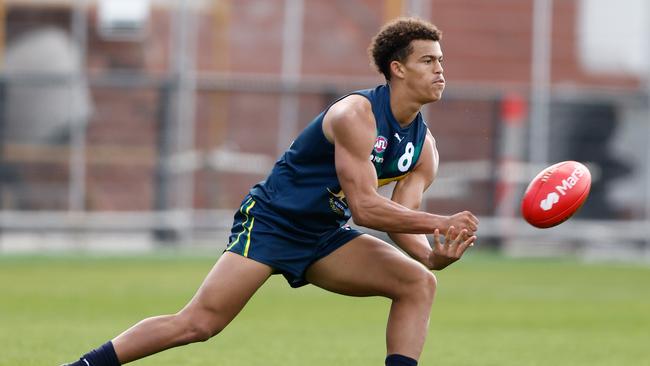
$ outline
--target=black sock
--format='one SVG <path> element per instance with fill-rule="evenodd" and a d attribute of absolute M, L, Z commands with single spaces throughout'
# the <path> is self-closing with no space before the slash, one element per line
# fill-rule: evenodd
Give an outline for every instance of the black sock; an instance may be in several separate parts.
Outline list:
<path fill-rule="evenodd" d="M 101 346 L 89 352 L 81 357 L 80 360 L 73 363 L 68 366 L 120 366 L 120 364 L 116 354 L 113 346 L 110 341 Z"/>
<path fill-rule="evenodd" d="M 418 363 L 417 360 L 398 354 L 391 354 L 386 357 L 385 364 L 387 366 L 417 366 Z"/>

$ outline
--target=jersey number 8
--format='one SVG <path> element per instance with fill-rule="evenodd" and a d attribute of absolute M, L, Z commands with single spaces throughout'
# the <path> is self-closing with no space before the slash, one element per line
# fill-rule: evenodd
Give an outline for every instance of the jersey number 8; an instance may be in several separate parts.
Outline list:
<path fill-rule="evenodd" d="M 407 172 L 411 165 L 414 156 L 415 150 L 414 146 L 412 142 L 408 142 L 406 146 L 404 154 L 399 158 L 397 166 L 398 168 L 401 172 Z"/>

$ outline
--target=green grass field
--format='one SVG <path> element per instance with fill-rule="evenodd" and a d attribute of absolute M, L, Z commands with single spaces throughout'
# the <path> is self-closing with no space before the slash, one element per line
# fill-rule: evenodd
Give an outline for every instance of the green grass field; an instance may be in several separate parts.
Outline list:
<path fill-rule="evenodd" d="M 429 335 L 420 365 L 585 365 L 650 365 L 650 267 L 628 265 L 584 264 L 569 260 L 518 260 L 471 252 L 459 263 L 439 273 L 439 289 L 433 310 Z M 47 257 L 0 256 L 0 366 L 56 365 L 72 359 L 107 340 L 144 317 L 176 311 L 189 299 L 213 263 L 213 258 L 172 254 L 110 258 L 81 256 Z M 383 365 L 385 321 L 390 302 L 379 298 L 346 298 L 309 286 L 296 290 L 289 288 L 281 277 L 275 275 L 258 293 L 235 321 L 221 334 L 209 341 L 164 352 L 132 364 L 157 366 L 202 365 L 261 365 L 270 366 L 311 365 Z"/>

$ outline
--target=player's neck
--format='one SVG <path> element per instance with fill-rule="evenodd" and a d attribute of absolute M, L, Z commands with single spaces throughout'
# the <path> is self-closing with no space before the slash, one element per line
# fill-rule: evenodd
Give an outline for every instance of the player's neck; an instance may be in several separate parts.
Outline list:
<path fill-rule="evenodd" d="M 400 88 L 395 88 L 391 87 L 390 101 L 390 105 L 393 115 L 402 128 L 410 124 L 416 117 L 422 106 L 422 104 L 412 99 Z"/>

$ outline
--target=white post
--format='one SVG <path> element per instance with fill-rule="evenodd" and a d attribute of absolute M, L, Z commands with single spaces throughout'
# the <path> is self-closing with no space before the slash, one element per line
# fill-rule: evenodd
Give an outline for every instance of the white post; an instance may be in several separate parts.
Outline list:
<path fill-rule="evenodd" d="M 409 0 L 407 6 L 407 15 L 411 15 L 419 17 L 425 20 L 430 20 L 431 15 L 432 5 L 430 0 Z"/>
<path fill-rule="evenodd" d="M 551 40 L 553 0 L 534 0 L 533 18 L 531 78 L 531 105 L 530 128 L 530 162 L 543 165 L 548 164 L 549 141 L 549 130 L 550 88 L 551 66 Z"/>
<path fill-rule="evenodd" d="M 72 23 L 72 33 L 74 41 L 79 53 L 79 70 L 69 75 L 66 83 L 68 87 L 69 124 L 70 128 L 70 150 L 68 206 L 68 211 L 77 213 L 85 210 L 86 182 L 86 121 L 82 122 L 74 119 L 79 118 L 88 118 L 88 116 L 76 116 L 74 104 L 83 102 L 75 99 L 74 87 L 85 88 L 87 84 L 85 71 L 86 65 L 87 39 L 87 8 L 86 0 L 76 0 L 74 4 Z"/>
<path fill-rule="evenodd" d="M 196 74 L 195 56 L 197 51 L 196 28 L 196 21 L 192 17 L 194 10 L 187 1 L 182 1 L 180 7 L 179 32 L 175 48 L 177 59 L 175 73 L 178 77 L 178 89 L 176 115 L 177 147 L 174 155 L 184 157 L 192 157 L 194 152 L 195 132 L 195 110 Z M 181 215 L 174 220 L 181 219 L 178 223 L 181 242 L 191 243 L 193 237 L 191 228 L 192 222 L 194 191 L 194 168 L 183 167 L 173 167 L 174 174 L 179 174 L 175 179 L 178 183 L 177 188 L 178 208 Z M 176 159 L 172 161 L 185 161 L 185 159 Z"/>
<path fill-rule="evenodd" d="M 403 9 L 407 16 L 415 16 L 425 20 L 430 21 L 432 13 L 431 0 L 410 0 L 403 5 L 407 8 Z M 431 112 L 431 104 L 425 104 L 421 109 L 421 113 L 425 121 L 427 120 Z M 442 44 L 443 48 L 442 50 L 444 55 L 444 44 Z M 436 21 L 433 21 L 434 26 Z"/>
<path fill-rule="evenodd" d="M 281 77 L 283 88 L 283 92 L 280 103 L 279 118 L 277 141 L 277 154 L 280 154 L 287 149 L 294 138 L 297 131 L 299 114 L 299 97 L 295 92 L 295 87 L 300 78 L 302 58 L 302 40 L 304 12 L 304 0 L 285 0 L 284 5 L 283 40 Z"/>
<path fill-rule="evenodd" d="M 646 120 L 647 127 L 648 129 L 646 145 L 647 151 L 646 168 L 646 198 L 645 196 L 646 204 L 646 213 L 645 218 L 646 224 L 646 228 L 650 227 L 650 26 L 647 21 L 650 21 L 650 2 L 644 2 L 646 10 L 645 12 L 647 20 L 645 24 L 647 38 L 645 43 L 646 49 L 646 78 L 645 85 L 647 101 L 647 113 L 648 117 Z M 646 250 L 650 256 L 650 230 L 646 230 Z"/>

